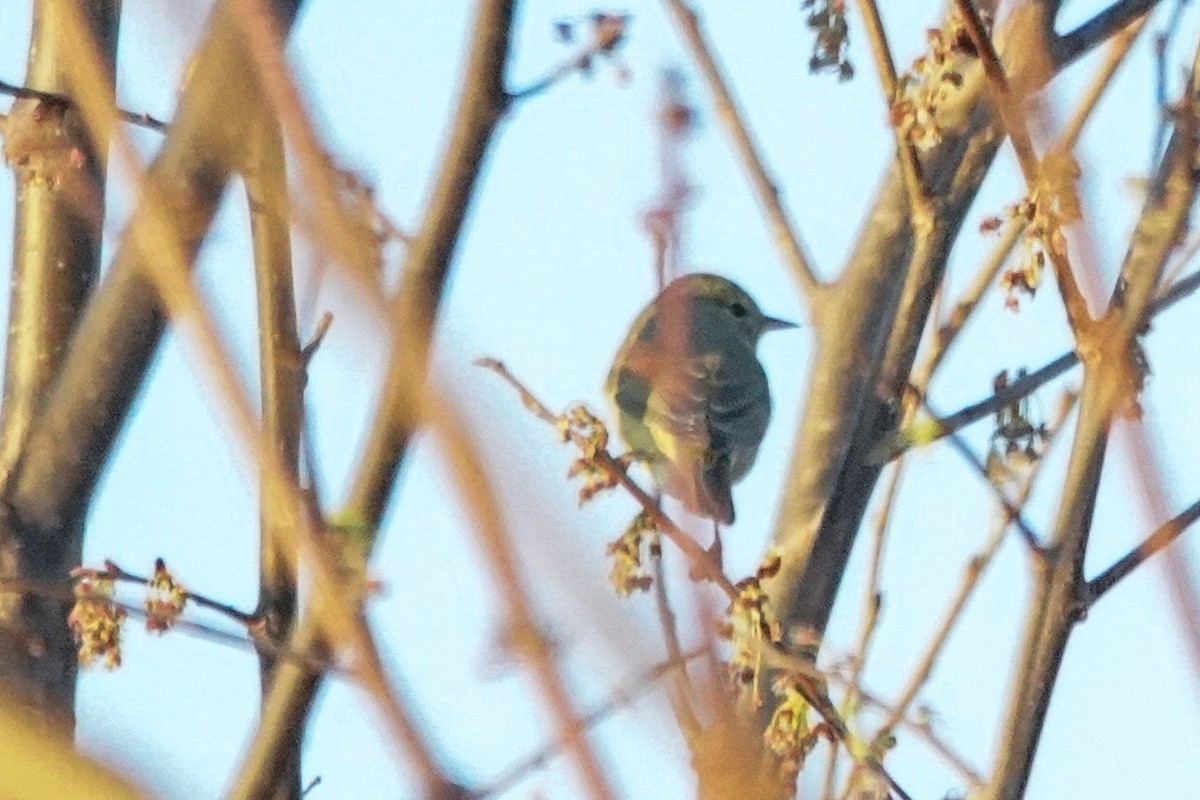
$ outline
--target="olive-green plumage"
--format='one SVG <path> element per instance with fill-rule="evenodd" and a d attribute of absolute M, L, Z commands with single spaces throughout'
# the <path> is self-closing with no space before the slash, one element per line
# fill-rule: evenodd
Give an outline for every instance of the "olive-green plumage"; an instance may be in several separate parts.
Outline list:
<path fill-rule="evenodd" d="M 627 444 L 648 467 L 661 489 L 682 501 L 689 510 L 728 525 L 735 520 L 731 486 L 746 475 L 754 461 L 768 423 L 771 407 L 766 376 L 755 350 L 760 336 L 767 331 L 795 326 L 791 323 L 765 316 L 745 290 L 723 277 L 694 273 L 673 281 L 642 311 L 617 354 L 605 387 L 616 408 L 619 429 Z"/>

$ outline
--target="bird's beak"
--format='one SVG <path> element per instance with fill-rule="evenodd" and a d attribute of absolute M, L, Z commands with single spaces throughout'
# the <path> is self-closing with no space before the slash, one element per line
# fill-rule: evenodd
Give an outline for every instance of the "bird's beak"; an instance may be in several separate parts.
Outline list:
<path fill-rule="evenodd" d="M 792 329 L 800 327 L 797 323 L 771 317 L 764 317 L 762 329 L 764 333 L 770 331 Z"/>

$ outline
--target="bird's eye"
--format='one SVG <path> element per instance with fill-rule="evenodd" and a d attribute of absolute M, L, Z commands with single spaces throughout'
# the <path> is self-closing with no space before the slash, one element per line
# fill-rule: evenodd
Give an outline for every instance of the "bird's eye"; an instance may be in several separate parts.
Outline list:
<path fill-rule="evenodd" d="M 745 306 L 739 302 L 735 302 L 731 304 L 730 309 L 735 317 L 742 318 L 746 316 L 748 312 Z"/>

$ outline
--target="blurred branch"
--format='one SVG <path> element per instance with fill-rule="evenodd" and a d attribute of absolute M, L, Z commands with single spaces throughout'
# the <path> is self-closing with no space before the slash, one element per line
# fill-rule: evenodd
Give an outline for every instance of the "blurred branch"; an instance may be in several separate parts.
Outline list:
<path fill-rule="evenodd" d="M 485 559 L 498 589 L 505 616 L 506 638 L 515 653 L 528 662 L 557 729 L 556 733 L 574 760 L 588 795 L 596 800 L 613 800 L 616 796 L 606 773 L 587 739 L 587 727 L 574 708 L 572 694 L 558 668 L 552 648 L 541 630 L 510 536 L 503 523 L 501 509 L 482 462 L 466 433 L 465 424 L 449 397 L 443 396 L 428 404 L 431 424 L 454 473 L 462 501 L 470 511 L 478 537 L 478 547 Z"/>
<path fill-rule="evenodd" d="M 285 153 L 278 123 L 267 110 L 260 110 L 252 127 L 246 162 L 241 168 L 249 209 L 256 285 L 259 343 L 259 373 L 263 433 L 266 446 L 292 481 L 299 486 L 299 455 L 304 413 L 303 396 L 307 361 L 300 349 L 293 282 L 290 215 Z M 277 494 L 271 491 L 270 478 L 265 472 L 259 479 L 259 589 L 256 616 L 260 621 L 262 639 L 278 644 L 286 642 L 295 624 L 298 579 L 295 559 L 286 552 L 292 510 L 279 507 Z M 290 753 L 273 795 L 280 800 L 297 797 L 300 792 L 300 759 L 303 729 L 298 727 L 291 732 Z M 274 677 L 276 658 L 264 648 L 259 653 L 261 690 L 264 699 Z"/>
<path fill-rule="evenodd" d="M 655 683 L 673 672 L 683 671 L 689 661 L 708 654 L 708 648 L 700 648 L 680 655 L 652 667 L 612 691 L 608 699 L 593 710 L 580 716 L 580 724 L 587 729 L 592 729 L 618 711 L 630 705 L 642 694 L 652 688 Z M 546 764 L 567 745 L 564 741 L 558 740 L 541 748 L 512 766 L 498 777 L 472 793 L 473 798 L 484 798 L 499 795 L 512 788 L 521 780 Z"/>
<path fill-rule="evenodd" d="M 0 770 L 0 796 L 13 800 L 41 800 L 52 797 L 88 798 L 92 800 L 134 800 L 148 797 L 125 778 L 76 751 L 70 729 L 29 711 L 25 696 L 3 693 L 0 697 L 0 752 L 4 752 L 4 768 Z"/>
<path fill-rule="evenodd" d="M 416 408 L 427 365 L 434 324 L 459 237 L 492 137 L 508 102 L 503 86 L 515 0 L 478 0 L 476 24 L 451 135 L 419 234 L 409 248 L 402 281 L 391 310 L 395 324 L 395 340 L 378 405 L 351 488 L 346 510 L 351 515 L 377 523 L 382 517 L 394 482 L 416 426 Z"/>
<path fill-rule="evenodd" d="M 1200 518 L 1200 501 L 1196 501 L 1170 520 L 1162 525 L 1137 546 L 1099 575 L 1087 582 L 1085 613 L 1110 590 L 1151 557 L 1164 549 L 1176 539 Z"/>
<path fill-rule="evenodd" d="M 64 98 L 73 93 L 64 76 L 66 63 L 75 56 L 75 43 L 64 23 L 61 5 L 44 0 L 34 3 L 26 81 L 32 88 L 19 95 L 2 126 L 5 162 L 13 166 L 16 196 L 15 229 L 6 336 L 2 410 L 0 414 L 0 580 L 51 580 L 62 577 L 81 560 L 84 504 L 70 497 L 70 507 L 44 525 L 31 525 L 11 499 L 17 471 L 39 411 L 64 367 L 65 353 L 98 276 L 105 205 L 105 166 L 108 138 L 93 141 L 77 108 Z M 66 619 L 71 604 L 51 598 L 28 596 L 0 600 L 0 627 L 19 629 L 32 645 L 25 648 L 0 647 L 0 681 L 29 700 L 39 712 L 72 719 L 77 657 Z M 100 0 L 86 4 L 84 26 L 95 41 L 105 68 L 110 70 L 117 52 L 120 6 L 118 0 Z M 60 101 L 49 107 L 42 97 L 49 92 Z M 60 445 L 74 449 L 76 442 L 68 441 Z"/>
<path fill-rule="evenodd" d="M 51 531 L 68 520 L 81 516 L 161 338 L 166 318 L 152 281 L 147 277 L 148 263 L 157 256 L 140 249 L 132 234 L 154 214 L 169 214 L 179 233 L 179 242 L 189 260 L 194 257 L 212 221 L 231 170 L 229 150 L 242 128 L 227 114 L 230 107 L 253 107 L 254 88 L 250 70 L 223 5 L 217 8 L 180 101 L 172 128 L 149 172 L 149 180 L 159 187 L 160 208 L 147 201 L 139 205 L 105 278 L 88 303 L 64 358 L 62 369 L 33 424 L 22 453 L 8 481 L 7 501 L 11 515 L 34 530 Z M 300 0 L 278 0 L 276 6 L 283 20 L 291 22 Z"/>
<path fill-rule="evenodd" d="M 463 223 L 494 132 L 507 102 L 503 87 L 515 0 L 479 0 L 452 132 L 418 236 L 410 244 L 401 286 L 393 306 L 396 333 L 394 348 L 377 409 L 344 513 L 369 531 L 368 550 L 380 526 L 393 485 L 416 425 L 416 406 L 424 376 L 435 318 Z M 242 764 L 230 798 L 258 797 L 288 748 L 289 731 L 303 723 L 320 684 L 320 676 L 289 665 L 280 665 L 264 707 L 263 721 Z M 430 751 L 411 750 L 429 798 L 452 796 L 460 791 Z M 293 649 L 304 652 L 321 643 L 320 621 L 307 614 L 293 636 Z"/>
<path fill-rule="evenodd" d="M 722 73 L 712 49 L 705 37 L 697 13 L 682 0 L 664 0 L 712 92 L 715 105 L 729 137 L 740 158 L 759 202 L 770 223 L 775 239 L 810 307 L 815 306 L 821 285 L 814 272 L 810 260 L 783 206 L 779 189 L 768 173 L 742 114 Z"/>
<path fill-rule="evenodd" d="M 6 94 L 16 98 L 37 100 L 48 105 L 69 108 L 72 104 L 69 97 L 60 93 L 13 85 L 0 80 L 0 94 Z M 117 108 L 116 113 L 123 121 L 161 133 L 165 133 L 169 125 L 145 112 L 133 112 Z"/>
<path fill-rule="evenodd" d="M 225 0 L 244 46 L 250 71 L 261 90 L 261 97 L 287 140 L 297 188 L 292 194 L 291 214 L 294 221 L 313 238 L 319 247 L 344 269 L 342 274 L 355 282 L 362 298 L 381 313 L 385 313 L 379 277 L 383 244 L 392 237 L 404 242 L 403 234 L 378 207 L 372 191 L 352 171 L 339 167 L 321 142 L 284 54 L 288 26 L 271 7 L 271 0 Z"/>
<path fill-rule="evenodd" d="M 355 674 L 375 702 L 397 746 L 406 747 L 410 728 L 403 704 L 393 692 L 379 662 L 371 634 L 359 610 L 368 585 L 342 561 L 335 561 L 334 546 L 325 528 L 318 529 L 308 512 L 308 505 L 291 476 L 260 434 L 254 411 L 234 369 L 226 345 L 208 309 L 189 277 L 187 251 L 178 238 L 177 220 L 171 216 L 159 187 L 142 173 L 136 152 L 126 137 L 114 136 L 113 154 L 133 183 L 138 196 L 145 198 L 146 215 L 131 228 L 133 247 L 156 256 L 147 262 L 147 276 L 159 301 L 200 352 L 190 363 L 202 377 L 209 379 L 230 418 L 231 440 L 247 449 L 273 507 L 284 519 L 276 530 L 287 542 L 280 551 L 297 560 L 303 547 L 312 575 L 314 616 L 326 641 L 342 644 L 359 657 Z M 68 77 L 77 88 L 90 131 L 96 132 L 114 131 L 117 119 L 103 99 L 105 87 L 111 85 L 72 6 L 65 15 L 74 39 L 81 43 L 78 63 L 68 64 Z M 268 787 L 279 784 L 279 770 L 249 777 L 251 783 L 262 778 Z M 284 751 L 274 766 L 284 768 L 290 755 Z M 294 782 L 281 793 L 290 796 L 299 784 Z M 298 652 L 311 652 L 317 648 L 305 648 Z M 438 781 L 439 788 L 449 783 Z"/>

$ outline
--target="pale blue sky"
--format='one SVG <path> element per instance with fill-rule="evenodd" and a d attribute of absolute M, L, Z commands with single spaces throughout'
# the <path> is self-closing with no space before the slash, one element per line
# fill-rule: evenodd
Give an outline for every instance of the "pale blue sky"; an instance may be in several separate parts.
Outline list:
<path fill-rule="evenodd" d="M 629 322 L 654 291 L 650 248 L 639 219 L 658 194 L 654 105 L 660 68 L 683 67 L 702 122 L 685 155 L 697 194 L 686 224 L 685 265 L 738 279 L 772 315 L 802 319 L 802 307 L 700 85 L 659 3 L 635 3 L 623 58 L 633 77 L 625 84 L 604 64 L 516 108 L 498 135 L 463 239 L 439 331 L 434 379 L 457 391 L 498 485 L 525 570 L 583 709 L 593 707 L 612 685 L 663 657 L 649 597 L 618 601 L 608 587 L 604 549 L 634 514 L 633 501 L 613 494 L 579 510 L 564 471 L 573 457 L 496 379 L 469 366 L 480 354 L 500 357 L 553 407 L 580 399 L 606 411 L 599 387 Z M 438 454 L 422 439 L 410 458 L 373 569 L 390 587 L 371 615 L 395 674 L 407 683 L 437 742 L 468 783 L 483 782 L 551 736 L 542 705 L 526 673 L 496 652 L 501 611 Z M 1200 744 L 1196 681 L 1160 571 L 1154 567 L 1141 571 L 1104 600 L 1071 640 L 1028 797 L 1057 799 L 1189 796 L 1199 787 L 1192 762 Z M 120 444 L 89 521 L 86 557 L 144 571 L 161 555 L 190 587 L 250 609 L 255 599 L 256 482 L 230 446 L 223 415 L 171 336 Z M 807 74 L 810 35 L 796 0 L 708 1 L 704 19 L 795 220 L 823 275 L 837 273 L 893 148 L 882 101 L 856 17 L 851 19 L 854 82 Z M 397 222 L 414 228 L 448 120 L 471 3 L 310 1 L 295 33 L 291 53 L 319 130 L 341 165 L 361 171 Z M 151 640 L 131 627 L 123 669 L 87 672 L 80 682 L 79 735 L 87 750 L 132 767 L 158 796 L 180 798 L 218 797 L 255 722 L 258 678 L 253 655 L 181 635 Z M 916 455 L 902 491 L 884 567 L 886 606 L 866 684 L 882 696 L 895 697 L 994 516 L 989 491 L 949 448 L 937 445 Z M 1029 584 L 1024 553 L 1016 540 L 1004 545 L 921 698 L 935 710 L 940 732 L 984 772 L 989 765 Z M 357 454 L 385 350 L 385 329 L 336 277 L 317 282 L 311 248 L 298 244 L 299 291 L 317 299 L 300 322 L 306 332 L 327 308 L 337 319 L 313 365 L 309 401 L 324 490 L 336 500 Z M 1144 37 L 1095 117 L 1081 148 L 1087 205 L 1104 275 L 1113 275 L 1141 200 L 1131 181 L 1147 169 L 1155 110 L 1149 36 Z M 937 407 L 948 411 L 985 396 L 999 369 L 1040 366 L 1070 346 L 1056 294 L 1050 285 L 1014 316 L 993 295 L 932 389 Z M 309 733 L 305 775 L 323 778 L 312 798 L 414 797 L 407 769 L 396 764 L 360 692 L 335 679 L 322 699 Z M 768 337 L 762 348 L 777 409 L 758 464 L 736 491 L 738 525 L 726 538 L 726 568 L 736 578 L 754 569 L 770 532 L 811 351 L 805 330 Z M 1175 504 L 1191 503 L 1197 492 L 1194 333 L 1186 304 L 1159 318 L 1146 342 L 1154 372 L 1146 394 L 1147 425 L 1161 448 Z M 119 85 L 124 106 L 169 119 L 185 58 L 209 7 L 126 0 Z M 596 729 L 593 739 L 624 797 L 686 797 L 693 777 L 663 697 L 652 695 Z M 235 188 L 205 248 L 198 275 L 236 349 L 247 382 L 256 374 L 253 297 L 243 200 Z M 553 22 L 593 12 L 591 3 L 543 0 L 521 4 L 510 80 L 518 88 L 553 68 L 572 51 L 553 40 Z M 1119 454 L 1109 463 L 1095 525 L 1089 566 L 1100 570 L 1152 526 L 1140 517 L 1133 481 Z M 1022 194 L 1007 147 L 956 244 L 950 287 L 961 288 L 992 243 L 973 229 Z M 961 785 L 920 743 L 903 735 L 888 767 L 914 797 L 936 798 Z M 917 54 L 941 4 L 913 0 L 880 3 L 901 66 Z M 28 13 L 27 0 L 0 0 L 0 80 L 21 81 Z M 849 652 L 857 629 L 865 554 L 856 551 L 827 641 L 830 659 Z M 570 765 L 558 758 L 506 797 L 578 797 Z M 1049 527 L 1066 448 L 1053 454 L 1028 515 L 1040 531 Z M 1096 64 L 1093 57 L 1061 77 L 1050 94 L 1055 119 L 1065 120 Z M 1189 12 L 1170 57 L 1173 81 L 1190 59 L 1198 20 Z M 0 242 L 11 239 L 11 175 L 0 171 Z M 107 229 L 110 243 L 120 235 L 123 203 L 118 195 Z M 1066 27 L 1101 3 L 1067 2 Z M 989 431 L 983 423 L 966 437 L 982 452 Z M 1047 416 L 1058 402 L 1056 387 L 1037 397 Z M 136 132 L 150 154 L 157 135 Z"/>

